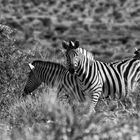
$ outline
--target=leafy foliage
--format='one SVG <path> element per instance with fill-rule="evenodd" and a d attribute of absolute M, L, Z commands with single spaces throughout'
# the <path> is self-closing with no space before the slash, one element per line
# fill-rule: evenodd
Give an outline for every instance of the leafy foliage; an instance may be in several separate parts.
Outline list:
<path fill-rule="evenodd" d="M 24 84 L 26 76 L 26 70 L 24 69 L 25 65 L 25 63 L 28 57 L 27 54 L 26 54 L 17 48 L 17 47 L 14 43 L 14 37 L 13 39 L 10 32 L 4 33 L 2 33 L 7 31 L 2 31 L 0 35 L 1 42 L 0 43 L 0 82 L 0 92 L 1 90 L 0 99 L 0 106 L 1 114 L 4 113 L 8 112 L 6 111 L 9 105 L 10 107 L 11 103 L 13 103 L 15 99 L 20 97 L 20 95 L 22 92 L 22 88 Z M 6 116 L 2 116 L 0 117 L 4 117 Z M 8 37 L 11 36 L 10 38 Z"/>

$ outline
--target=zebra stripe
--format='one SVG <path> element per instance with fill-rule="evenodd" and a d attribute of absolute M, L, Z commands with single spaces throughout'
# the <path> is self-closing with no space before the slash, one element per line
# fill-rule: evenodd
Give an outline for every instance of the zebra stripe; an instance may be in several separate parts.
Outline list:
<path fill-rule="evenodd" d="M 35 61 L 33 61 L 32 64 L 29 64 L 31 69 L 31 71 L 30 71 L 26 85 L 24 89 L 23 97 L 27 96 L 30 93 L 36 89 L 40 86 L 42 82 L 46 84 L 48 86 L 52 88 L 55 87 L 57 87 L 58 91 L 57 97 L 59 100 L 61 96 L 62 98 L 62 95 L 65 95 L 69 97 L 70 101 L 76 100 L 75 101 L 81 102 L 85 101 L 85 97 L 83 93 L 80 89 L 78 83 L 77 76 L 70 74 L 68 70 L 62 65 L 57 63 L 47 61 L 43 61 L 37 60 Z"/>
<path fill-rule="evenodd" d="M 90 104 L 91 103 L 89 107 L 89 114 L 93 112 L 96 105 L 100 96 L 101 96 L 103 84 L 100 74 L 96 65 L 98 64 L 92 62 L 94 62 L 94 59 L 92 55 L 91 54 L 87 55 L 88 52 L 80 48 L 73 48 L 77 45 L 73 46 L 73 43 L 70 42 L 69 45 L 67 42 L 63 42 L 62 45 L 64 49 L 66 49 L 65 55 L 66 57 L 66 67 L 72 74 L 76 73 L 76 74 L 79 79 L 79 84 L 80 88 L 85 94 L 85 96 L 88 96 L 90 100 Z M 80 53 L 77 52 L 79 51 Z M 86 55 L 87 57 L 84 56 Z M 79 47 L 79 44 L 78 45 Z"/>
<path fill-rule="evenodd" d="M 98 94 L 94 92 L 96 91 L 93 89 L 99 88 L 101 87 L 97 84 L 96 86 L 92 87 L 96 82 L 100 82 L 102 86 L 102 97 L 106 98 L 110 97 L 114 99 L 120 99 L 124 98 L 128 95 L 129 91 L 133 91 L 137 85 L 140 77 L 140 60 L 136 59 L 135 57 L 130 59 L 127 59 L 120 61 L 109 63 L 105 63 L 95 60 L 94 57 L 91 57 L 91 53 L 84 49 L 79 47 L 79 43 L 77 46 L 74 41 L 73 45 L 70 40 L 69 44 L 64 42 L 63 41 L 62 47 L 66 50 L 65 54 L 66 58 L 66 67 L 72 74 L 76 73 L 76 74 L 82 83 L 80 88 L 85 92 L 85 90 L 89 90 L 92 92 L 88 93 L 93 96 L 94 104 L 96 105 L 98 98 L 94 101 L 94 96 Z M 99 97 L 101 93 L 99 92 L 98 91 L 99 96 L 97 97 Z"/>

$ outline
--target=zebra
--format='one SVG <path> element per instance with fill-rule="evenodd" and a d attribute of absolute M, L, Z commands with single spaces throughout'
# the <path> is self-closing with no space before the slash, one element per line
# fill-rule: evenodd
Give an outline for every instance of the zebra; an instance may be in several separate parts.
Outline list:
<path fill-rule="evenodd" d="M 133 58 L 140 59 L 140 49 L 135 48 L 135 50 L 134 54 L 135 54 Z"/>
<path fill-rule="evenodd" d="M 85 51 L 81 49 L 81 51 L 82 51 L 80 56 L 77 57 L 80 58 L 78 59 L 75 57 L 77 54 L 77 52 L 75 51 L 79 45 L 79 43 L 80 42 L 76 41 L 73 43 L 71 40 L 69 43 L 65 41 L 63 41 L 62 44 L 63 48 L 67 51 L 65 52 L 66 60 L 66 67 L 69 71 L 72 74 L 76 74 L 78 78 L 80 83 L 79 84 L 80 88 L 84 93 L 84 95 L 88 97 L 90 102 L 89 111 L 90 112 L 87 114 L 92 114 L 90 113 L 95 112 L 95 109 L 94 109 L 100 96 L 102 92 L 103 83 L 99 72 L 97 68 L 98 67 L 92 67 L 94 59 L 93 55 L 92 54 Z M 87 71 L 87 68 L 82 66 L 83 65 L 78 65 L 80 61 L 79 60 L 80 59 L 82 60 L 83 60 L 82 56 L 87 56 L 87 58 L 89 61 L 86 66 L 90 68 Z M 91 72 L 94 72 L 89 75 L 87 74 Z M 94 76 L 94 80 L 93 78 Z M 89 82 L 90 80 L 90 84 Z M 85 55 L 82 55 L 83 54 Z"/>
<path fill-rule="evenodd" d="M 63 41 L 62 45 L 65 50 L 66 62 L 66 67 L 69 71 L 72 74 L 76 74 L 82 84 L 79 84 L 81 89 L 84 92 L 88 91 L 89 96 L 93 97 L 91 98 L 94 109 L 98 101 L 99 97 L 106 98 L 110 98 L 119 100 L 123 100 L 124 99 L 129 95 L 130 91 L 135 91 L 139 83 L 140 75 L 140 60 L 134 57 L 129 59 L 125 59 L 121 61 L 117 61 L 109 63 L 105 63 L 100 61 L 95 60 L 91 53 L 83 48 L 79 48 L 79 41 L 74 41 L 76 42 L 69 41 L 69 43 L 65 41 Z M 97 92 L 94 92 L 97 90 L 95 89 L 101 89 Z M 95 83 L 101 83 L 100 86 Z"/>
<path fill-rule="evenodd" d="M 75 75 L 70 74 L 70 72 L 62 65 L 58 63 L 47 61 L 36 60 L 31 63 L 29 63 L 30 70 L 27 82 L 24 89 L 22 96 L 25 97 L 35 90 L 36 89 L 42 84 L 40 83 L 44 83 L 51 88 L 58 86 L 57 87 L 57 99 L 62 99 L 63 101 L 63 97 L 67 97 L 68 100 L 71 106 L 72 106 L 74 105 L 74 101 L 82 102 L 85 101 L 85 97 L 79 87 L 78 82 L 77 76 Z"/>

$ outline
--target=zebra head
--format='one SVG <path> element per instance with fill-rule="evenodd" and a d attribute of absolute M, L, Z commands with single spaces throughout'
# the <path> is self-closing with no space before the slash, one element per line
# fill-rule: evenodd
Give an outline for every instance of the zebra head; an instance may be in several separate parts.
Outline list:
<path fill-rule="evenodd" d="M 40 82 L 39 78 L 37 78 L 36 72 L 36 68 L 33 64 L 29 63 L 30 72 L 29 73 L 27 82 L 25 86 L 24 91 L 22 95 L 24 97 L 31 93 L 33 91 L 38 87 L 41 85 L 41 80 Z"/>
<path fill-rule="evenodd" d="M 135 50 L 134 54 L 135 54 L 133 58 L 138 59 L 140 59 L 140 47 L 139 49 L 135 48 Z"/>
<path fill-rule="evenodd" d="M 76 56 L 79 56 L 78 51 L 79 53 L 78 49 L 79 45 L 79 41 L 74 41 L 76 42 L 70 41 L 69 42 L 63 41 L 62 44 L 63 48 L 67 51 L 65 51 L 66 63 L 66 67 L 72 75 L 73 74 L 74 74 L 76 69 L 78 65 L 79 60 L 77 59 L 80 58 Z"/>

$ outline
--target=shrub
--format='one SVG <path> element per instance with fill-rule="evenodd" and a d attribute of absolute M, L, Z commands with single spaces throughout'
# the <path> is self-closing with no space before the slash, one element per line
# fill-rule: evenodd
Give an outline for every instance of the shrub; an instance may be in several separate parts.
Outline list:
<path fill-rule="evenodd" d="M 15 45 L 14 34 L 12 33 L 16 32 L 9 27 L 4 25 L 1 25 L 0 28 L 0 51 L 0 92 L 1 90 L 0 99 L 0 112 L 1 110 L 0 118 L 3 117 L 1 118 L 5 117 L 7 111 L 9 107 L 14 101 L 17 98 L 19 98 L 22 92 L 24 83 L 25 82 L 27 70 L 25 68 L 27 62 L 26 62 L 28 58 L 28 55 L 22 51 Z"/>

